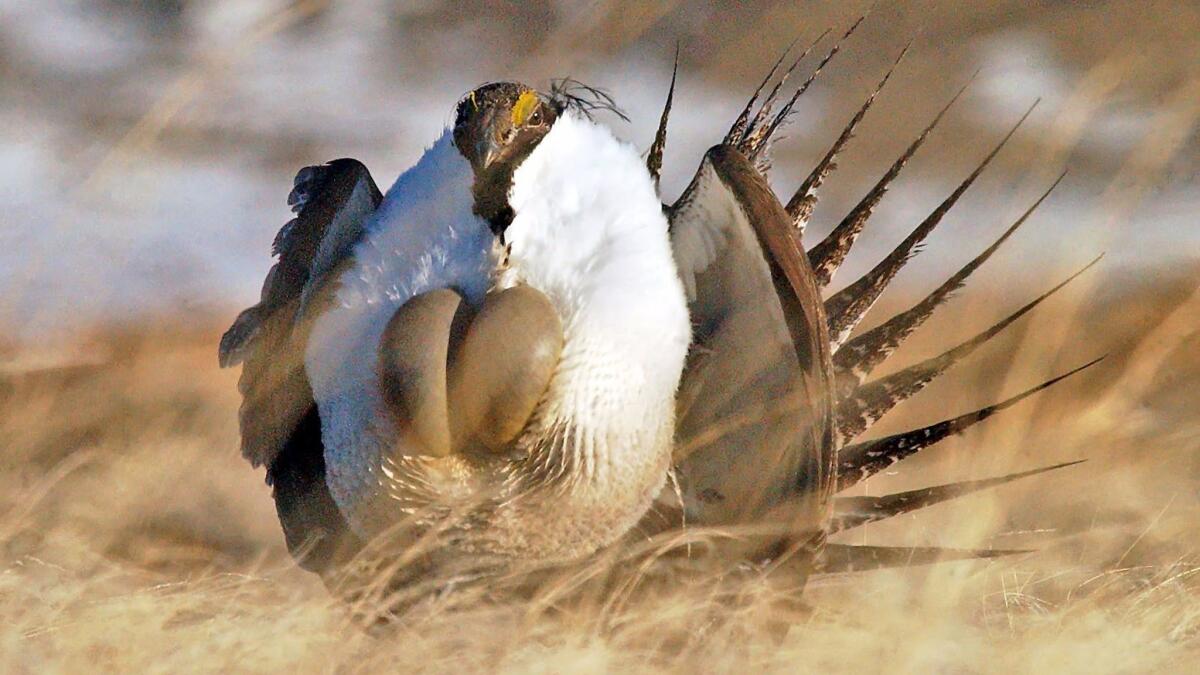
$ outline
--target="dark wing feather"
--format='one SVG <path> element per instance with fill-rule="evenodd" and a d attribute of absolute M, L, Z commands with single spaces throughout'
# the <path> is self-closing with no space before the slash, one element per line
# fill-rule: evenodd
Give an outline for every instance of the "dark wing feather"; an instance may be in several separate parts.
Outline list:
<path fill-rule="evenodd" d="M 244 364 L 238 387 L 244 398 L 239 413 L 243 456 L 256 466 L 265 465 L 289 550 L 304 568 L 321 573 L 357 547 L 325 484 L 325 468 L 319 416 L 304 368 L 304 355 L 308 322 L 299 319 L 315 294 L 328 295 L 334 270 L 349 258 L 353 245 L 361 238 L 366 220 L 383 198 L 366 168 L 354 159 L 339 159 L 325 165 L 302 168 L 287 202 L 298 215 L 281 229 L 272 246 L 278 260 L 265 279 L 260 303 L 242 312 L 221 339 L 219 357 L 222 367 Z"/>
<path fill-rule="evenodd" d="M 297 174 L 295 188 L 287 200 L 299 214 L 277 235 L 274 246 L 279 259 L 266 278 L 260 303 L 242 312 L 222 338 L 219 353 L 221 366 L 244 365 L 239 384 L 243 399 L 240 415 L 243 455 L 256 466 L 270 464 L 314 402 L 302 367 L 306 335 L 296 320 L 300 309 L 337 264 L 346 258 L 361 235 L 364 222 L 383 198 L 366 168 L 354 159 L 339 159 L 322 166 L 306 167 Z"/>
<path fill-rule="evenodd" d="M 680 386 L 684 406 L 677 425 L 678 452 L 676 460 L 691 523 L 713 525 L 745 522 L 775 514 L 810 530 L 821 520 L 816 512 L 830 489 L 834 448 L 830 356 L 820 298 L 806 257 L 790 219 L 758 169 L 739 151 L 728 144 L 709 149 L 689 187 L 669 211 L 676 262 L 689 294 L 689 306 L 694 326 L 693 349 Z M 778 408 L 781 401 L 790 404 L 785 415 L 765 413 Z"/>
<path fill-rule="evenodd" d="M 301 567 L 313 572 L 322 573 L 338 568 L 360 549 L 362 544 L 350 530 L 344 518 L 334 502 L 325 482 L 326 469 L 320 433 L 320 419 L 315 404 L 305 413 L 296 429 L 268 469 L 267 478 L 273 489 L 273 497 L 289 551 Z"/>

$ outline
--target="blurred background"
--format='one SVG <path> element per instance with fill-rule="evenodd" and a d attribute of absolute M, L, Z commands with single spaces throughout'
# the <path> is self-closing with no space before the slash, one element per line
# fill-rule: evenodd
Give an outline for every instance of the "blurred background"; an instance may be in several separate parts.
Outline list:
<path fill-rule="evenodd" d="M 262 475 L 237 457 L 236 372 L 216 370 L 216 342 L 238 310 L 255 302 L 296 169 L 338 157 L 359 157 L 385 188 L 441 133 L 459 96 L 486 80 L 519 79 L 540 88 L 565 75 L 608 90 L 633 120 L 599 119 L 641 150 L 649 147 L 679 46 L 679 79 L 666 154 L 663 197 L 673 200 L 783 49 L 833 31 L 799 70 L 804 76 L 868 2 L 634 2 L 565 0 L 426 2 L 283 0 L 0 0 L 0 505 L 0 592 L 10 599 L 0 643 L 43 658 L 1 661 L 17 671 L 51 663 L 129 668 L 202 653 L 214 634 L 199 617 L 219 616 L 246 635 L 275 640 L 285 630 L 308 640 L 270 664 L 291 667 L 325 648 L 326 667 L 346 654 L 328 641 L 329 616 L 318 582 L 290 567 Z M 831 607 L 893 608 L 897 627 L 925 615 L 930 644 L 966 644 L 1019 670 L 1060 669 L 1059 652 L 1152 671 L 1145 649 L 1162 648 L 1163 663 L 1184 663 L 1174 646 L 1196 650 L 1200 594 L 1189 580 L 1200 565 L 1200 294 L 1200 4 L 1192 0 L 883 0 L 804 96 L 775 156 L 774 186 L 785 199 L 826 150 L 906 42 L 913 46 L 827 182 L 805 241 L 816 242 L 855 203 L 952 94 L 978 72 L 966 94 L 892 187 L 833 287 L 847 284 L 875 263 L 964 178 L 1033 101 L 1041 101 L 1028 121 L 898 278 L 864 328 L 907 306 L 986 246 L 1065 169 L 1064 182 L 1030 221 L 880 374 L 932 355 L 979 331 L 1104 252 L 1103 262 L 880 424 L 878 434 L 911 428 L 990 403 L 1103 353 L 1104 363 L 864 484 L 874 494 L 1084 458 L 1087 464 L 860 531 L 851 542 L 1038 548 L 1038 556 L 986 567 L 965 565 L 903 577 L 876 575 L 870 585 L 817 586 Z M 964 654 L 893 645 L 888 657 L 917 670 Z M 1072 599 L 1097 596 L 1102 619 L 1070 623 Z M 1025 630 L 1037 633 L 1038 651 L 987 651 Z M 127 640 L 168 627 L 184 631 L 162 645 Z M 837 621 L 835 633 L 820 633 L 831 651 L 856 634 Z M 1057 631 L 1038 632 L 1028 617 L 1052 617 Z M 238 653 L 232 632 L 212 664 Z M 281 607 L 317 609 L 279 622 Z M 831 659 L 876 653 L 858 644 Z M 1096 594 L 1112 582 L 1126 595 Z"/>
<path fill-rule="evenodd" d="M 671 197 L 687 182 L 703 149 L 716 142 L 771 63 L 795 38 L 805 45 L 829 27 L 834 30 L 809 63 L 868 5 L 862 2 L 423 2 L 287 0 L 111 0 L 26 2 L 0 1 L 0 197 L 5 205 L 0 246 L 0 292 L 20 336 L 41 339 L 84 322 L 186 309 L 227 311 L 252 301 L 267 267 L 270 240 L 288 216 L 284 200 L 297 168 L 343 156 L 361 158 L 385 187 L 440 133 L 460 95 L 488 79 L 519 79 L 544 88 L 551 78 L 569 76 L 609 90 L 634 121 L 602 120 L 639 148 L 648 147 L 667 86 L 674 47 L 680 46 L 679 99 L 667 151 L 665 194 Z M 940 199 L 1032 101 L 1043 99 L 1029 123 L 931 243 L 940 259 L 977 245 L 1064 167 L 1072 174 L 1007 260 L 1030 262 L 1028 277 L 1108 251 L 1107 269 L 1194 263 L 1200 244 L 1196 174 L 1200 5 L 1192 1 L 930 1 L 882 2 L 805 96 L 776 158 L 775 185 L 784 194 L 810 169 L 906 41 L 914 47 L 829 183 L 812 231 L 823 235 L 958 87 L 980 71 L 965 99 L 906 172 L 843 279 L 869 265 Z M 932 274 L 949 267 L 933 259 L 915 267 Z"/>

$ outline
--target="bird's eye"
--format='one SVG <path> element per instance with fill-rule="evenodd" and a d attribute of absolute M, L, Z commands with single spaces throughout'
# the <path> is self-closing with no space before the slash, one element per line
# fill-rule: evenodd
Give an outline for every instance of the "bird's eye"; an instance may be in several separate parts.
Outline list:
<path fill-rule="evenodd" d="M 533 112 L 529 119 L 528 124 L 534 126 L 542 124 L 542 113 L 540 108 Z"/>

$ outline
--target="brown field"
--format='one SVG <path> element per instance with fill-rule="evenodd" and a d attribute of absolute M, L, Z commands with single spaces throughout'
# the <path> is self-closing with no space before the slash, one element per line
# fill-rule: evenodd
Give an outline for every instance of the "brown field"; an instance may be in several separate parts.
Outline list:
<path fill-rule="evenodd" d="M 1151 278 L 1109 270 L 1103 292 L 1064 294 L 899 410 L 889 428 L 932 419 L 940 411 L 960 411 L 1100 353 L 1111 354 L 1103 364 L 900 466 L 899 475 L 875 477 L 866 486 L 872 493 L 1083 458 L 1089 462 L 851 533 L 851 541 L 1037 549 L 1035 553 L 992 561 L 817 579 L 809 585 L 807 613 L 778 609 L 786 579 L 737 581 L 737 603 L 701 584 L 645 590 L 614 609 L 603 596 L 566 598 L 553 605 L 451 601 L 418 608 L 390 633 L 373 636 L 359 629 L 346 609 L 329 598 L 318 581 L 290 565 L 262 478 L 236 455 L 236 374 L 215 369 L 216 319 L 185 319 L 94 330 L 73 349 L 8 351 L 0 396 L 0 435 L 6 444 L 0 478 L 1 595 L 0 668 L 6 672 L 276 672 L 497 670 L 507 672 L 804 670 L 930 672 L 1184 672 L 1200 655 L 1200 419 L 1195 381 L 1200 372 L 1200 307 L 1195 265 Z M 967 292 L 948 312 L 968 320 L 937 320 L 905 354 L 920 356 L 981 326 L 1023 296 Z M 1033 337 L 1074 313 L 1068 346 L 1058 350 Z"/>

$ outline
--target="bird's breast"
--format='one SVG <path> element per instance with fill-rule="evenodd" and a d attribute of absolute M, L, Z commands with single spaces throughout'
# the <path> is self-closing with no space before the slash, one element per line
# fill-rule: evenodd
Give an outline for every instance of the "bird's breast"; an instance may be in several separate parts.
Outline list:
<path fill-rule="evenodd" d="M 528 427 L 518 439 L 512 467 L 508 467 L 506 491 L 511 496 L 497 512 L 497 534 L 509 538 L 502 545 L 520 548 L 522 557 L 567 558 L 587 554 L 618 539 L 641 518 L 664 484 L 670 460 L 674 427 L 674 395 L 679 376 L 660 366 L 674 358 L 668 351 L 656 355 L 648 349 L 630 350 L 624 331 L 587 330 L 585 321 L 567 313 L 565 342 L 560 363 Z M 674 329 L 660 326 L 661 333 L 668 334 Z"/>

